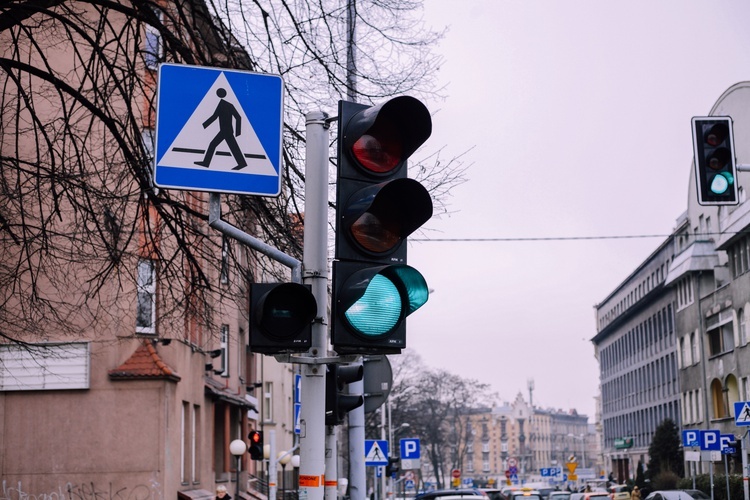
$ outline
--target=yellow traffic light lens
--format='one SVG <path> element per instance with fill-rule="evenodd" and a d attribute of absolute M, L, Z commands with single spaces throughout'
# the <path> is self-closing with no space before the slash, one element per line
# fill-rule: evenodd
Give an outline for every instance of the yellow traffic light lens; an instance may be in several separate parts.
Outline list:
<path fill-rule="evenodd" d="M 355 241 L 365 249 L 374 253 L 382 253 L 389 252 L 400 243 L 402 230 L 401 225 L 396 219 L 390 216 L 387 220 L 369 212 L 365 212 L 351 225 L 351 234 Z"/>

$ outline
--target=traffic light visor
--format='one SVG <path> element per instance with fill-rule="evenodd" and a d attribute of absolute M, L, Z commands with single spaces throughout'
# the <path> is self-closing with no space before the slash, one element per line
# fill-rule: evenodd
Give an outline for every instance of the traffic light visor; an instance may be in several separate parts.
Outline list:
<path fill-rule="evenodd" d="M 343 225 L 347 229 L 347 236 L 352 239 L 357 246 L 375 256 L 387 254 L 397 249 L 403 240 L 432 217 L 433 211 L 432 201 L 427 189 L 414 179 L 402 178 L 366 187 L 352 194 L 343 210 Z"/>
<path fill-rule="evenodd" d="M 432 128 L 431 118 L 428 110 L 421 101 L 409 96 L 401 96 L 390 100 L 378 106 L 369 107 L 358 112 L 343 126 L 345 148 L 364 172 L 377 177 L 391 174 L 425 142 L 431 134 Z"/>

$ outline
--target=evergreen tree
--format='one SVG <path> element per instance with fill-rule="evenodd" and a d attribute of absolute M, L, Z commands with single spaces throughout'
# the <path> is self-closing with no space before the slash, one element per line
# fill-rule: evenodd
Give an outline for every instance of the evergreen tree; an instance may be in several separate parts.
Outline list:
<path fill-rule="evenodd" d="M 681 440 L 678 429 L 675 423 L 672 419 L 666 418 L 655 430 L 649 449 L 649 454 L 650 458 L 648 465 L 647 477 L 652 480 L 659 474 L 663 472 L 672 472 L 681 477 L 683 476 L 683 457 L 680 450 Z"/>
<path fill-rule="evenodd" d="M 639 487 L 639 489 L 643 490 L 645 483 L 645 478 L 644 473 L 643 462 L 639 460 L 637 465 L 635 481 L 635 485 Z"/>

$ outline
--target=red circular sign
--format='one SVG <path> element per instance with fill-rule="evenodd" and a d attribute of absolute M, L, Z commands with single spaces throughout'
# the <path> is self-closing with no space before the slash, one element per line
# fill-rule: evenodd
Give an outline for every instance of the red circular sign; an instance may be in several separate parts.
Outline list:
<path fill-rule="evenodd" d="M 451 472 L 452 479 L 453 478 L 459 478 L 461 477 L 461 473 L 459 469 L 453 469 Z"/>

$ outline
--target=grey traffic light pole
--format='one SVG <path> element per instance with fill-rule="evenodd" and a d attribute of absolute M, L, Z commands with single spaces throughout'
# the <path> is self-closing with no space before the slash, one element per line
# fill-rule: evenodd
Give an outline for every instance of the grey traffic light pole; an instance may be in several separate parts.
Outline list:
<path fill-rule="evenodd" d="M 300 497 L 309 500 L 324 500 L 325 456 L 325 359 L 327 355 L 328 275 L 327 265 L 328 235 L 328 161 L 329 123 L 327 114 L 321 111 L 314 111 L 306 114 L 306 149 L 303 283 L 312 285 L 312 291 L 317 303 L 317 315 L 312 327 L 312 345 L 308 353 L 313 362 L 302 365 L 302 402 L 300 412 Z"/>

